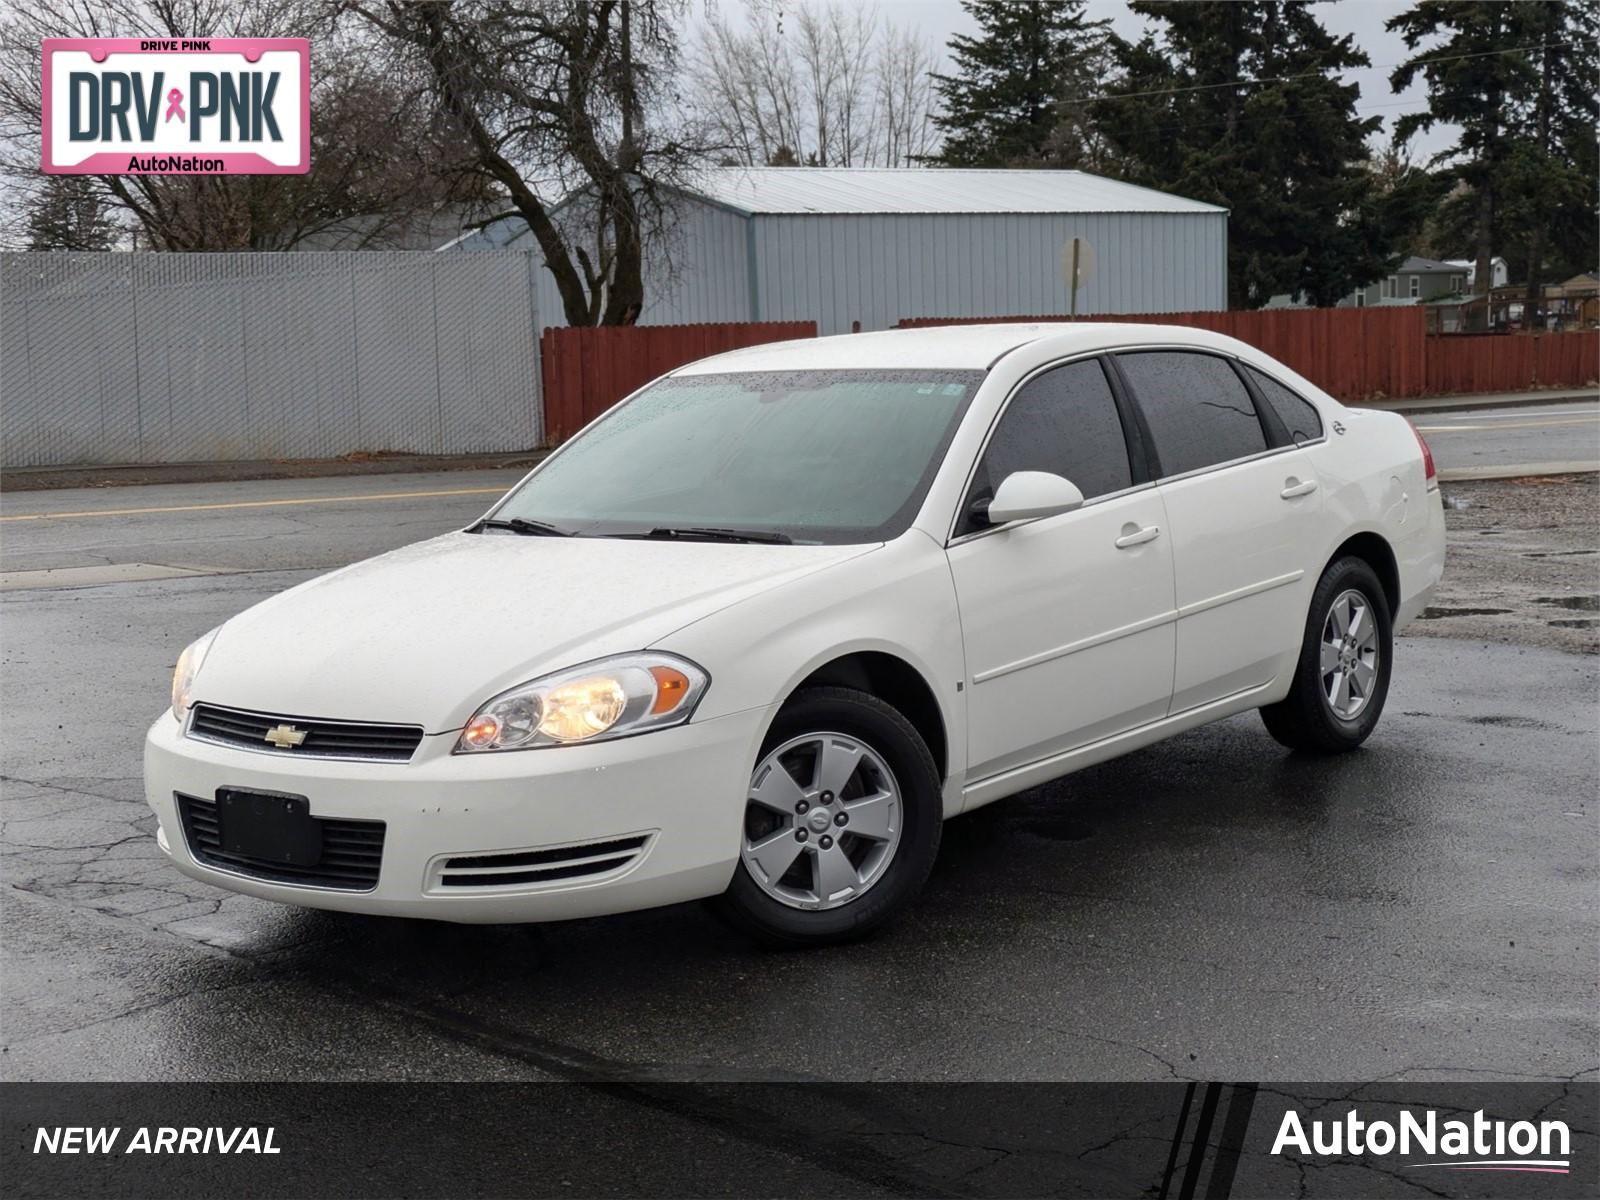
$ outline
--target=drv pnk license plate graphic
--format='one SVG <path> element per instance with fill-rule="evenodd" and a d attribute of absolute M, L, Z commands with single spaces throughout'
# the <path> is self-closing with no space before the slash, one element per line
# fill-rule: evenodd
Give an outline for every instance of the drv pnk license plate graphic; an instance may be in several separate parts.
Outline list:
<path fill-rule="evenodd" d="M 87 174 L 289 174 L 309 171 L 309 41 L 295 38 L 89 39 L 45 39 L 42 48 L 43 170 L 48 173 Z"/>

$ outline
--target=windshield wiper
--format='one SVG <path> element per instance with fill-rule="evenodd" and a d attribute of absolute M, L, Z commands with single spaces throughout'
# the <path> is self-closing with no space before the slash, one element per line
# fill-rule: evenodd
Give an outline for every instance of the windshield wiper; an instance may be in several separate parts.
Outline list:
<path fill-rule="evenodd" d="M 503 529 L 525 536 L 547 536 L 564 537 L 573 536 L 572 532 L 542 522 L 520 518 L 498 519 L 489 518 L 480 521 L 469 528 L 469 532 L 480 532 L 486 529 Z"/>
<path fill-rule="evenodd" d="M 655 539 L 678 539 L 770 544 L 792 544 L 792 538 L 785 534 L 777 532 L 741 530 L 730 528 L 708 527 L 656 527 L 647 533 L 633 536 Z"/>

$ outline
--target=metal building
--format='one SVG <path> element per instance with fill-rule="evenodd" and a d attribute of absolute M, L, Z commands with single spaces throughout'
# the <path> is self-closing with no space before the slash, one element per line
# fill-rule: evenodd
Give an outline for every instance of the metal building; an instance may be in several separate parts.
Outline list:
<path fill-rule="evenodd" d="M 821 334 L 888 328 L 903 318 L 1064 314 L 1071 306 L 1069 251 L 1074 238 L 1087 240 L 1094 259 L 1077 301 L 1083 315 L 1211 310 L 1226 308 L 1227 209 L 1076 171 L 731 167 L 705 170 L 683 193 L 672 239 L 648 265 L 672 264 L 648 274 L 643 324 L 815 319 Z M 521 219 L 508 216 L 441 249 L 538 249 Z M 551 275 L 542 270 L 538 293 L 541 324 L 563 324 L 562 309 Z"/>

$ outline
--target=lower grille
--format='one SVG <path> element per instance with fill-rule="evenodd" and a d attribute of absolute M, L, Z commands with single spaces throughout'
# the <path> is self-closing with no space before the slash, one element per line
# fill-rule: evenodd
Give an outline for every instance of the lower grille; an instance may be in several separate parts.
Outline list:
<path fill-rule="evenodd" d="M 317 865 L 305 867 L 224 852 L 215 802 L 176 793 L 175 798 L 187 846 L 193 857 L 204 865 L 268 881 L 350 891 L 370 891 L 376 887 L 380 870 L 386 826 L 382 821 L 316 818 L 322 832 L 322 855 Z"/>
<path fill-rule="evenodd" d="M 610 873 L 630 864 L 639 858 L 649 840 L 649 834 L 639 834 L 604 841 L 546 849 L 452 857 L 445 861 L 438 885 L 447 888 L 476 888 L 509 886 L 577 879 Z"/>
<path fill-rule="evenodd" d="M 309 757 L 408 762 L 423 738 L 423 728 L 415 726 L 375 724 L 261 714 L 206 704 L 195 705 L 186 735 L 194 739 L 263 752 Z M 283 727 L 288 737 L 299 736 L 299 742 L 284 749 L 268 741 L 268 735 Z"/>

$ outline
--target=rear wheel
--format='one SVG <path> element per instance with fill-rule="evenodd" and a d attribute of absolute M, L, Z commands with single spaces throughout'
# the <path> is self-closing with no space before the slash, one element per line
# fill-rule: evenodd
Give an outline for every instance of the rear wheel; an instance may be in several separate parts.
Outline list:
<path fill-rule="evenodd" d="M 751 776 L 741 838 L 740 862 L 728 891 L 712 903 L 723 918 L 766 943 L 783 946 L 819 945 L 863 936 L 895 917 L 917 893 L 932 867 L 940 837 L 942 791 L 936 767 L 926 745 L 903 715 L 871 694 L 836 686 L 803 689 L 781 710 L 765 740 Z"/>
<path fill-rule="evenodd" d="M 1328 566 L 1314 592 L 1292 688 L 1284 700 L 1259 710 L 1270 735 L 1292 749 L 1329 753 L 1352 749 L 1364 742 L 1378 722 L 1386 698 L 1392 657 L 1392 623 L 1386 596 L 1374 569 L 1363 559 L 1345 556 Z"/>

